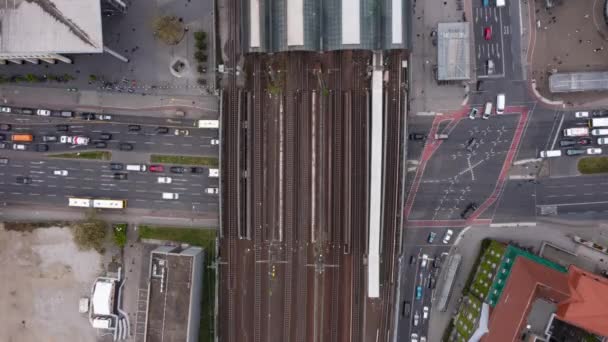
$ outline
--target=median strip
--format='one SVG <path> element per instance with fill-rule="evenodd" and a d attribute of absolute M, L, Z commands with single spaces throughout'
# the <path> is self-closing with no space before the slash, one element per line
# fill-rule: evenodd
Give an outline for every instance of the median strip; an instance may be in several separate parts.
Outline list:
<path fill-rule="evenodd" d="M 608 157 L 586 157 L 579 160 L 578 165 L 578 170 L 583 174 L 587 174 L 608 173 Z"/>
<path fill-rule="evenodd" d="M 213 168 L 217 168 L 219 164 L 218 158 L 213 157 L 191 156 L 167 155 L 151 155 L 150 161 L 153 163 L 179 164 L 184 165 L 196 165 L 205 166 Z"/>
<path fill-rule="evenodd" d="M 46 156 L 53 158 L 79 159 L 104 160 L 110 160 L 112 155 L 110 151 L 87 151 L 83 152 L 66 153 L 56 154 L 50 154 Z"/>

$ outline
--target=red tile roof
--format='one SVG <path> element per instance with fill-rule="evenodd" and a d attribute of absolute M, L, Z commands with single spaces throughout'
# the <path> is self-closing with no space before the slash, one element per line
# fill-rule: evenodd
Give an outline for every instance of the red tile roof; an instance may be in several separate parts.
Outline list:
<path fill-rule="evenodd" d="M 481 342 L 506 342 L 519 341 L 519 335 L 523 328 L 530 309 L 530 304 L 537 298 L 544 298 L 558 303 L 568 298 L 569 291 L 567 283 L 568 275 L 542 265 L 523 257 L 517 257 L 513 266 L 505 287 L 499 301 L 491 312 L 488 326 L 489 332 L 481 338 Z"/>
<path fill-rule="evenodd" d="M 570 266 L 569 271 L 568 284 L 571 297 L 559 303 L 557 311 L 557 316 L 562 320 L 579 327 L 589 332 L 597 334 L 601 336 L 608 336 L 608 279 L 585 271 L 574 266 Z"/>

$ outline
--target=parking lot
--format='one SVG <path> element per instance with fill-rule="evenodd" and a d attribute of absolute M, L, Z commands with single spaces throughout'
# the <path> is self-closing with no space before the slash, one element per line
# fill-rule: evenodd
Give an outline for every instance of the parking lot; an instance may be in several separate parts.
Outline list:
<path fill-rule="evenodd" d="M 449 134 L 449 138 L 443 142 L 431 158 L 424 174 L 414 202 L 410 220 L 448 220 L 461 219 L 461 215 L 470 203 L 481 204 L 493 191 L 506 156 L 509 151 L 515 128 L 518 121 L 518 115 L 492 115 L 489 120 L 463 118 Z M 484 183 L 488 186 L 479 186 Z"/>
<path fill-rule="evenodd" d="M 128 208 L 160 209 L 190 213 L 217 212 L 218 195 L 209 190 L 218 188 L 217 174 L 210 174 L 210 168 L 193 165 L 177 165 L 169 163 L 151 163 L 151 154 L 218 157 L 217 129 L 205 129 L 194 127 L 195 120 L 179 121 L 183 126 L 161 118 L 132 117 L 104 114 L 106 120 L 85 120 L 79 113 L 70 118 L 17 114 L 23 109 L 16 109 L 9 113 L 0 113 L 0 118 L 3 130 L 0 135 L 5 141 L 0 143 L 2 162 L 0 166 L 0 193 L 5 203 L 33 203 L 67 207 L 69 197 L 90 198 L 102 198 L 126 200 Z M 111 153 L 109 160 L 51 157 L 56 154 L 93 153 L 99 152 Z M 31 137 L 31 142 L 12 142 L 16 135 Z M 82 145 L 61 142 L 64 138 L 79 142 L 89 142 Z M 138 171 L 126 165 L 146 165 Z M 15 149 L 15 145 L 23 145 L 24 149 Z M 126 144 L 128 149 L 121 148 Z"/>

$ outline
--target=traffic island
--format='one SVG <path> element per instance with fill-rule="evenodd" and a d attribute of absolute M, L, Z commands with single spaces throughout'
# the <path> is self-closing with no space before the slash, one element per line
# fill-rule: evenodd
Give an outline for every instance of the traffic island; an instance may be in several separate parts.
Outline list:
<path fill-rule="evenodd" d="M 578 171 L 583 174 L 589 174 L 608 173 L 608 157 L 586 157 L 580 159 L 578 163 Z"/>
<path fill-rule="evenodd" d="M 56 154 L 50 154 L 46 156 L 53 158 L 79 159 L 104 160 L 111 160 L 112 154 L 108 151 L 87 151 L 83 152 L 66 153 Z"/>
<path fill-rule="evenodd" d="M 218 158 L 214 157 L 190 156 L 166 155 L 151 155 L 150 160 L 151 163 L 164 163 L 169 164 L 192 165 L 197 165 L 209 167 L 213 168 L 217 168 L 219 164 Z"/>

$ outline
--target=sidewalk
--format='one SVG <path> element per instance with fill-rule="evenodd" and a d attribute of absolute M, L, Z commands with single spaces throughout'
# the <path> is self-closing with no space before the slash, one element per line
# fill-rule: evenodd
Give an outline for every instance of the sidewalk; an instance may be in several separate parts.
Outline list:
<path fill-rule="evenodd" d="M 193 119 L 208 118 L 217 118 L 219 110 L 219 99 L 215 96 L 161 96 L 134 94 L 114 93 L 91 91 L 68 92 L 64 89 L 9 86 L 0 86 L 0 98 L 3 104 L 37 108 L 46 107 L 50 109 L 70 109 L 78 111 L 107 112 L 107 113 L 164 117 L 175 115 L 177 110 L 185 113 L 187 118 Z"/>

